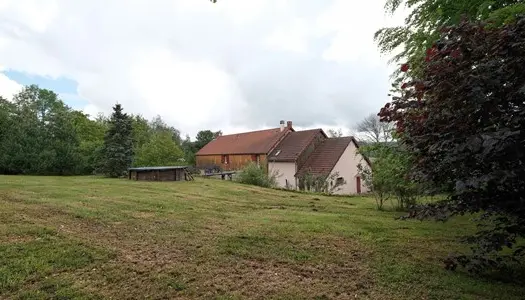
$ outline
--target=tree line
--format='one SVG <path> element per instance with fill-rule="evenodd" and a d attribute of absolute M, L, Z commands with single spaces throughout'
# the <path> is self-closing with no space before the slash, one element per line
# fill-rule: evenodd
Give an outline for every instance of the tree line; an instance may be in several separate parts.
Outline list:
<path fill-rule="evenodd" d="M 187 134 L 183 140 L 179 130 L 169 125 L 159 116 L 149 120 L 140 115 L 126 114 L 120 104 L 115 104 L 111 117 L 100 114 L 93 118 L 82 112 L 71 108 L 62 101 L 55 92 L 35 85 L 28 85 L 14 96 L 12 102 L 0 97 L 0 174 L 67 175 L 102 174 L 115 177 L 122 175 L 129 166 L 195 165 L 195 153 L 222 132 L 205 130 L 199 132 L 193 141 Z"/>

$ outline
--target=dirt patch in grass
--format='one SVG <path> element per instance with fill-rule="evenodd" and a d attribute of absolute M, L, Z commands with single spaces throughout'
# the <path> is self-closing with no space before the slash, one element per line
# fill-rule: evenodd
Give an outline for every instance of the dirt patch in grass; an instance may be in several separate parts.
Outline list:
<path fill-rule="evenodd" d="M 368 295 L 371 284 L 371 278 L 358 262 L 348 262 L 343 264 L 303 265 L 297 265 L 282 263 L 272 263 L 250 260 L 240 260 L 229 264 L 216 266 L 211 272 L 199 280 L 201 287 L 206 290 L 199 296 L 234 295 L 252 299 L 263 299 L 283 297 L 289 295 L 294 295 L 299 298 L 310 298 L 316 296 L 324 296 L 330 299 L 347 299 L 357 294 L 362 295 Z"/>
<path fill-rule="evenodd" d="M 104 297 L 120 298 L 130 294 L 149 296 L 155 299 L 179 297 L 200 298 L 228 297 L 233 296 L 250 299 L 261 299 L 289 297 L 309 298 L 316 296 L 328 299 L 347 299 L 356 295 L 365 296 L 372 294 L 373 277 L 369 273 L 366 263 L 370 253 L 355 241 L 334 237 L 328 237 L 296 240 L 281 236 L 272 236 L 264 233 L 260 238 L 242 234 L 221 237 L 227 224 L 223 222 L 208 220 L 196 226 L 197 233 L 170 230 L 179 227 L 181 220 L 160 219 L 150 220 L 153 216 L 141 219 L 141 227 L 129 220 L 117 224 L 101 222 L 92 219 L 76 218 L 71 213 L 50 208 L 33 209 L 28 206 L 26 213 L 46 226 L 57 225 L 57 233 L 115 252 L 113 258 L 106 263 L 92 268 L 78 270 L 73 274 L 77 282 L 81 282 L 84 290 L 95 291 Z"/>
<path fill-rule="evenodd" d="M 155 217 L 156 214 L 154 212 L 150 212 L 141 211 L 137 212 L 131 212 L 130 215 L 135 218 L 142 219 L 149 219 Z"/>
<path fill-rule="evenodd" d="M 28 242 L 33 241 L 37 238 L 33 236 L 26 236 L 28 235 L 23 236 L 17 235 L 5 235 L 0 237 L 0 244 L 11 244 L 24 243 Z"/>

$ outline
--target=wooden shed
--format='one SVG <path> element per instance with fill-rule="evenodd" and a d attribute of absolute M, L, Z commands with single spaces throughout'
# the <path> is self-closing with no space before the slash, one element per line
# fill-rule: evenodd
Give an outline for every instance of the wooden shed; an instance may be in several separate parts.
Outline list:
<path fill-rule="evenodd" d="M 189 181 L 194 180 L 191 174 L 187 170 L 187 166 L 167 166 L 163 167 L 146 167 L 128 168 L 128 178 L 131 180 L 162 181 Z"/>

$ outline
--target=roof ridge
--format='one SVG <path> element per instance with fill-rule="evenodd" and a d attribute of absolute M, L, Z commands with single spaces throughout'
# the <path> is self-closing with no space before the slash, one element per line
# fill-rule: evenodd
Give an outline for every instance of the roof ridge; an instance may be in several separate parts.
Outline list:
<path fill-rule="evenodd" d="M 322 130 L 322 128 L 315 128 L 313 129 L 304 129 L 306 130 L 294 131 L 297 132 L 302 132 L 313 131 Z"/>
<path fill-rule="evenodd" d="M 234 133 L 222 135 L 217 137 L 217 138 L 231 136 L 246 134 L 261 132 L 265 131 L 269 131 L 281 129 L 278 127 L 274 127 L 276 128 L 262 129 L 250 131 L 247 131 L 238 133 Z"/>

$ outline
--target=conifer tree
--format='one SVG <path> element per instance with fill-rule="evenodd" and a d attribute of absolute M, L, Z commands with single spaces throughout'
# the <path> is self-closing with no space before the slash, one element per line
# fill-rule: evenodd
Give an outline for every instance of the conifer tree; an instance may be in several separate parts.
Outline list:
<path fill-rule="evenodd" d="M 121 104 L 116 104 L 113 108 L 113 112 L 109 123 L 109 127 L 104 136 L 104 143 L 101 152 L 101 159 L 99 167 L 99 172 L 109 177 L 121 177 L 131 165 L 133 156 L 132 122 L 132 120 L 123 110 Z"/>

